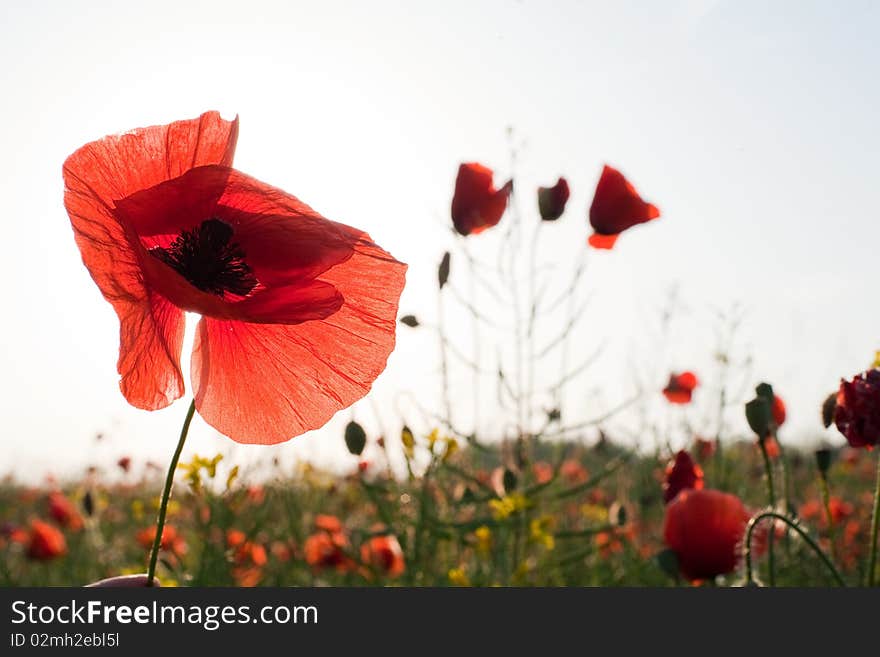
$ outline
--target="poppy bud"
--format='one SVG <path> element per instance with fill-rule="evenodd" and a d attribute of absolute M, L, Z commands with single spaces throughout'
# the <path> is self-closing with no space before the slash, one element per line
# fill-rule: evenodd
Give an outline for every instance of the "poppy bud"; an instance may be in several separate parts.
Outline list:
<path fill-rule="evenodd" d="M 418 327 L 421 324 L 415 315 L 410 314 L 404 316 L 399 319 L 399 322 L 409 327 L 414 328 Z"/>
<path fill-rule="evenodd" d="M 769 427 L 771 419 L 771 406 L 765 397 L 759 396 L 746 404 L 745 409 L 746 418 L 750 427 L 762 442 L 766 438 L 769 433 Z"/>
<path fill-rule="evenodd" d="M 568 183 L 564 178 L 560 177 L 557 182 L 553 187 L 538 187 L 538 200 L 539 212 L 543 221 L 556 221 L 563 213 L 570 194 Z"/>
<path fill-rule="evenodd" d="M 609 508 L 608 513 L 609 522 L 615 526 L 622 527 L 626 525 L 628 518 L 628 513 L 626 507 L 622 504 L 618 502 L 614 502 Z"/>
<path fill-rule="evenodd" d="M 85 492 L 85 493 L 82 499 L 82 506 L 85 513 L 87 517 L 93 517 L 95 509 L 94 498 L 92 492 L 89 490 Z"/>
<path fill-rule="evenodd" d="M 762 382 L 755 388 L 757 396 L 766 399 L 770 404 L 774 398 L 774 394 L 772 386 L 766 382 Z"/>
<path fill-rule="evenodd" d="M 451 253 L 446 251 L 443 256 L 440 264 L 438 268 L 438 278 L 439 290 L 444 287 L 448 280 L 450 272 Z"/>
<path fill-rule="evenodd" d="M 504 492 L 507 493 L 515 489 L 518 481 L 516 474 L 510 469 L 506 468 L 503 473 L 502 481 Z"/>
<path fill-rule="evenodd" d="M 837 391 L 828 395 L 822 405 L 822 420 L 825 428 L 829 428 L 834 420 L 834 415 L 837 402 Z"/>
<path fill-rule="evenodd" d="M 817 467 L 822 478 L 826 478 L 828 470 L 829 470 L 832 458 L 832 454 L 830 449 L 826 447 L 815 450 L 815 455 Z"/>
<path fill-rule="evenodd" d="M 352 455 L 358 456 L 362 453 L 366 443 L 366 434 L 364 430 L 358 423 L 352 421 L 348 423 L 345 429 L 344 437 L 347 448 Z"/>

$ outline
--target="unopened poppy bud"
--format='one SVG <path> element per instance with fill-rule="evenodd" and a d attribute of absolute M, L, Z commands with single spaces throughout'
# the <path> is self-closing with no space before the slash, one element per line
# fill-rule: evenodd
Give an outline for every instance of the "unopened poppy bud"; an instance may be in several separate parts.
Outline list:
<path fill-rule="evenodd" d="M 516 488 L 517 482 L 518 480 L 516 474 L 510 469 L 505 469 L 503 475 L 502 482 L 505 493 L 508 493 Z"/>
<path fill-rule="evenodd" d="M 347 448 L 352 455 L 358 456 L 362 453 L 366 443 L 366 434 L 364 430 L 358 423 L 352 421 L 348 423 L 345 429 L 344 437 Z"/>
<path fill-rule="evenodd" d="M 771 417 L 771 406 L 767 399 L 761 395 L 746 404 L 745 408 L 746 418 L 750 427 L 762 442 L 768 436 Z"/>
<path fill-rule="evenodd" d="M 834 392 L 828 395 L 822 405 L 822 420 L 825 428 L 829 428 L 834 420 L 834 415 L 837 402 L 837 392 Z"/>
<path fill-rule="evenodd" d="M 614 525 L 621 527 L 627 524 L 628 517 L 628 513 L 625 506 L 619 502 L 615 502 L 610 507 L 608 512 L 609 522 Z"/>
<path fill-rule="evenodd" d="M 90 491 L 86 491 L 82 499 L 82 505 L 84 512 L 88 517 L 92 517 L 94 513 L 95 509 L 94 498 L 92 492 Z"/>
<path fill-rule="evenodd" d="M 826 447 L 815 450 L 815 455 L 817 467 L 823 479 L 825 478 L 830 467 L 832 459 L 832 453 L 830 449 Z"/>
<path fill-rule="evenodd" d="M 766 399 L 771 404 L 774 398 L 774 394 L 772 386 L 765 382 L 761 382 L 756 388 L 756 393 L 758 397 Z"/>
<path fill-rule="evenodd" d="M 443 288 L 447 282 L 450 274 L 451 254 L 447 250 L 443 256 L 440 264 L 438 268 L 438 280 L 439 290 Z"/>
<path fill-rule="evenodd" d="M 677 579 L 679 576 L 679 561 L 676 553 L 670 549 L 665 549 L 657 554 L 655 558 L 662 571 L 672 578 Z"/>
<path fill-rule="evenodd" d="M 399 322 L 411 328 L 416 328 L 421 324 L 415 315 L 410 314 L 404 316 L 399 319 Z"/>

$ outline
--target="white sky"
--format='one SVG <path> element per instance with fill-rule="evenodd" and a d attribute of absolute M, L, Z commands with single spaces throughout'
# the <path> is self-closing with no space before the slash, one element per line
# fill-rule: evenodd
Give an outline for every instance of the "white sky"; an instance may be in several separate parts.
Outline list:
<path fill-rule="evenodd" d="M 535 219 L 533 189 L 564 174 L 574 191 L 565 217 L 542 235 L 545 258 L 565 269 L 585 244 L 587 208 L 603 162 L 620 167 L 664 216 L 623 236 L 613 253 L 591 253 L 589 288 L 596 293 L 583 330 L 571 345 L 571 361 L 579 361 L 605 337 L 609 344 L 599 365 L 570 390 L 568 406 L 584 418 L 626 397 L 635 373 L 661 388 L 670 369 L 691 369 L 710 379 L 716 310 L 742 302 L 747 317 L 738 335 L 739 354 L 754 357 L 753 380 L 769 379 L 788 402 L 791 438 L 810 441 L 818 435 L 817 406 L 839 378 L 863 370 L 880 346 L 876 254 L 880 236 L 876 192 L 880 133 L 877 129 L 880 5 L 869 0 L 841 2 L 538 2 L 154 2 L 19 2 L 0 4 L 0 145 L 0 186 L 4 227 L 0 279 L 5 283 L 0 366 L 0 470 L 25 478 L 76 472 L 89 463 L 111 463 L 123 453 L 167 463 L 188 401 L 151 414 L 128 407 L 117 388 L 117 320 L 82 266 L 62 202 L 61 163 L 76 147 L 109 133 L 191 117 L 211 108 L 242 118 L 235 167 L 295 194 L 329 217 L 364 229 L 411 268 L 400 311 L 434 322 L 436 263 L 453 241 L 446 226 L 457 163 L 475 160 L 509 174 L 507 125 L 523 143 L 515 179 L 525 220 Z M 429 332 L 399 330 L 399 347 L 376 386 L 376 401 L 389 428 L 400 426 L 389 399 L 400 390 L 412 390 L 427 405 L 436 405 L 436 342 Z M 235 447 L 241 462 L 300 454 L 350 466 L 340 443 L 344 411 L 326 429 L 278 447 Z M 676 284 L 681 303 L 665 347 L 658 347 L 655 330 L 665 297 Z M 227 451 L 232 443 L 196 421 L 188 451 Z M 455 402 L 467 423 L 469 374 L 454 372 Z M 493 252 L 500 230 L 468 240 L 477 255 Z M 449 321 L 466 340 L 470 321 L 450 309 Z M 369 428 L 375 426 L 368 402 L 354 410 Z M 463 270 L 453 263 L 453 285 L 467 291 Z M 599 387 L 598 406 L 577 405 Z M 100 444 L 92 439 L 97 430 L 109 434 Z"/>

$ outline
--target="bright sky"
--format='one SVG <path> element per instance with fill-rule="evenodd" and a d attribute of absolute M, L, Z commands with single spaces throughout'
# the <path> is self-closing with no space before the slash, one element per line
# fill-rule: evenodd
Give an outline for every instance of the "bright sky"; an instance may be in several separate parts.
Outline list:
<path fill-rule="evenodd" d="M 0 144 L 0 182 L 5 228 L 0 272 L 6 300 L 0 352 L 0 471 L 26 478 L 77 472 L 90 463 L 111 463 L 124 454 L 167 464 L 188 401 L 151 414 L 128 407 L 117 388 L 118 321 L 82 266 L 62 201 L 61 163 L 76 147 L 106 134 L 191 117 L 211 108 L 242 119 L 235 167 L 299 196 L 326 216 L 362 228 L 411 268 L 400 311 L 436 321 L 436 264 L 454 241 L 446 226 L 457 163 L 476 160 L 497 170 L 499 184 L 510 171 L 508 125 L 520 147 L 515 179 L 524 221 L 535 221 L 534 189 L 565 174 L 573 189 L 568 211 L 558 224 L 542 230 L 543 259 L 568 272 L 587 236 L 586 212 L 603 162 L 619 167 L 663 213 L 661 219 L 624 235 L 612 253 L 590 253 L 587 290 L 596 295 L 570 354 L 574 364 L 607 339 L 601 362 L 569 389 L 573 419 L 589 417 L 627 397 L 637 377 L 659 389 L 671 369 L 692 369 L 709 381 L 713 374 L 714 310 L 743 306 L 746 319 L 737 333 L 737 354 L 754 359 L 749 381 L 769 380 L 788 402 L 790 439 L 810 441 L 821 435 L 818 406 L 840 377 L 864 370 L 880 345 L 880 315 L 874 259 L 880 236 L 876 194 L 880 133 L 877 129 L 880 5 L 869 0 L 843 2 L 678 0 L 665 2 L 450 1 L 446 2 L 51 2 L 38 0 L 0 5 Z M 391 399 L 409 389 L 428 406 L 437 406 L 436 339 L 429 331 L 400 329 L 398 348 L 375 387 L 376 405 L 389 429 L 401 424 Z M 233 459 L 244 461 L 301 455 L 350 468 L 340 437 L 347 410 L 320 431 L 276 447 L 237 447 Z M 188 451 L 227 452 L 232 443 L 196 421 Z M 469 373 L 454 372 L 454 400 L 464 424 L 470 421 Z M 665 344 L 657 341 L 660 314 L 673 287 L 680 299 Z M 477 257 L 495 252 L 501 229 L 468 240 Z M 448 304 L 452 334 L 468 337 L 469 320 Z M 708 390 L 691 411 L 697 426 L 712 404 Z M 354 411 L 371 431 L 376 425 L 368 401 Z M 466 294 L 468 281 L 454 260 L 452 283 Z M 486 434 L 498 427 L 489 409 L 481 418 Z"/>

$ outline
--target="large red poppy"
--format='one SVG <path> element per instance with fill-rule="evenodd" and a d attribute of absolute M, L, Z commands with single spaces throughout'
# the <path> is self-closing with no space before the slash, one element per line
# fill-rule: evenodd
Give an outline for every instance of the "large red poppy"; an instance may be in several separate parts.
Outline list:
<path fill-rule="evenodd" d="M 880 443 L 880 369 L 873 369 L 856 376 L 850 381 L 842 380 L 837 395 L 833 418 L 838 429 L 846 438 L 851 447 L 872 447 Z"/>
<path fill-rule="evenodd" d="M 737 496 L 711 489 L 694 489 L 681 492 L 667 505 L 664 526 L 665 543 L 676 553 L 682 574 L 690 580 L 711 579 L 718 575 L 732 572 L 737 566 L 739 559 L 739 550 L 750 515 Z"/>
<path fill-rule="evenodd" d="M 210 425 L 238 442 L 273 444 L 321 426 L 336 412 L 364 396 L 384 368 L 395 341 L 395 318 L 407 268 L 371 241 L 367 233 L 326 219 L 291 195 L 231 168 L 239 121 L 225 121 L 214 111 L 197 118 L 106 137 L 76 150 L 64 163 L 65 202 L 84 263 L 106 299 L 112 304 L 121 321 L 119 366 L 121 392 L 132 405 L 149 411 L 165 407 L 185 393 L 180 364 L 185 311 L 200 313 L 191 360 L 191 376 L 197 410 Z"/>
<path fill-rule="evenodd" d="M 599 180 L 589 212 L 590 223 L 595 232 L 587 240 L 592 247 L 600 249 L 611 249 L 622 232 L 638 224 L 647 222 L 660 217 L 660 211 L 656 206 L 643 200 L 630 182 L 625 178 L 621 172 L 605 164 Z"/>
<path fill-rule="evenodd" d="M 492 170 L 477 163 L 464 163 L 459 166 L 451 209 L 453 223 L 457 231 L 462 235 L 477 234 L 498 224 L 506 208 L 513 185 L 512 181 L 507 181 L 499 190 L 494 187 Z"/>

